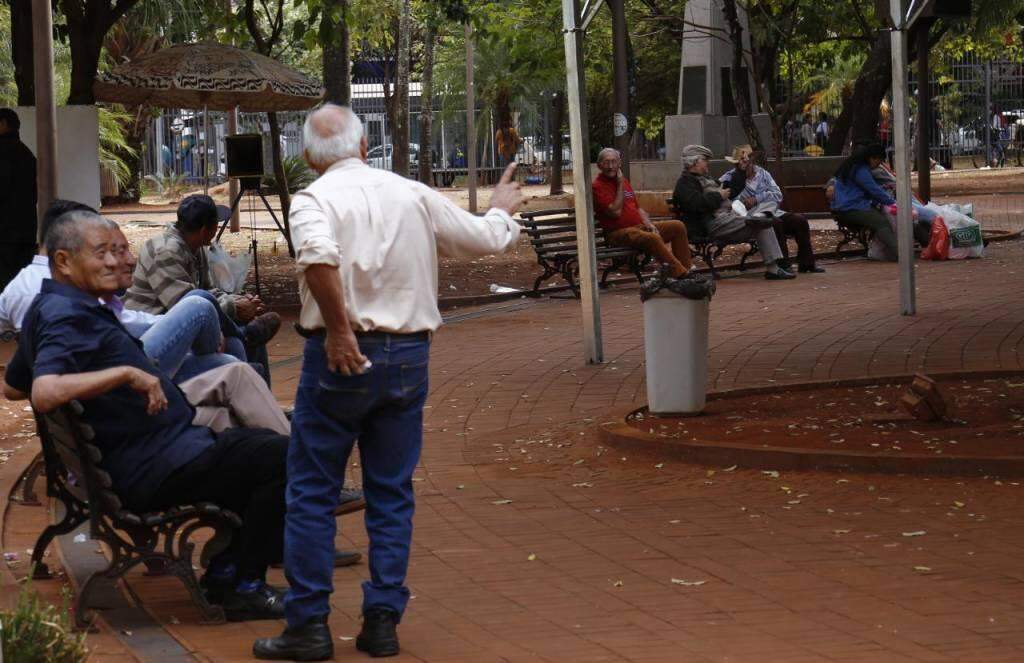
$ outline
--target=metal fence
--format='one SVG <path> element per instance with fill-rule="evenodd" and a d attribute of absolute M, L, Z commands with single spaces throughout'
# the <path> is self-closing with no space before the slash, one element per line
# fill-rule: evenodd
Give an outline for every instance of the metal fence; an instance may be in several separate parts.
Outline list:
<path fill-rule="evenodd" d="M 1024 62 L 1017 60 L 984 60 L 973 54 L 968 54 L 955 60 L 936 62 L 929 85 L 932 99 L 929 147 L 932 159 L 945 168 L 1020 165 L 1024 146 Z M 791 118 L 783 128 L 784 155 L 799 156 L 817 153 L 825 137 L 818 127 L 823 119 L 830 130 L 838 108 L 808 106 L 801 116 Z M 889 96 L 882 103 L 878 140 L 891 149 L 892 139 Z M 916 69 L 912 68 L 909 76 L 911 121 L 911 134 L 916 142 L 917 102 L 920 86 L 916 76 Z"/>
<path fill-rule="evenodd" d="M 227 176 L 224 140 L 227 133 L 227 117 L 225 112 L 165 109 L 148 125 L 143 146 L 143 176 L 162 184 L 170 180 L 190 184 L 223 182 Z M 541 99 L 534 103 L 520 105 L 512 114 L 521 140 L 515 157 L 543 182 L 549 175 L 551 118 L 550 100 Z M 466 111 L 458 108 L 461 99 L 438 99 L 435 105 L 429 149 L 433 168 L 463 168 L 467 166 Z M 353 84 L 351 107 L 363 122 L 369 145 L 369 164 L 374 167 L 390 169 L 392 164 L 392 129 L 388 120 L 382 84 Z M 500 166 L 505 163 L 495 144 L 495 124 L 492 110 L 479 106 L 476 115 L 476 153 L 479 167 Z M 301 158 L 303 151 L 302 128 L 306 111 L 278 113 L 283 158 Z M 266 113 L 239 113 L 238 133 L 258 133 L 264 136 L 264 171 L 271 174 L 270 131 Z M 410 90 L 410 164 L 416 164 L 421 150 L 426 148 L 420 139 L 420 111 L 419 84 L 413 83 Z M 567 134 L 563 136 L 563 168 L 569 168 L 571 159 Z"/>

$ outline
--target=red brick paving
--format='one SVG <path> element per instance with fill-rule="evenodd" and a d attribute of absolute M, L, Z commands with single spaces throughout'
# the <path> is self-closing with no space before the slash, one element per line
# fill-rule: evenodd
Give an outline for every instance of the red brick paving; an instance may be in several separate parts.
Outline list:
<path fill-rule="evenodd" d="M 1024 544 L 1021 483 L 993 478 L 938 478 L 808 472 L 772 476 L 755 470 L 715 471 L 651 457 L 627 457 L 599 446 L 593 428 L 608 412 L 643 402 L 641 305 L 634 289 L 602 296 L 606 364 L 582 365 L 578 305 L 572 301 L 527 301 L 517 310 L 464 319 L 441 330 L 435 339 L 423 461 L 417 477 L 418 509 L 409 584 L 414 596 L 400 632 L 405 661 L 885 661 L 1020 660 L 1024 657 L 1024 575 L 1019 562 Z M 725 280 L 713 302 L 710 377 L 714 389 L 820 379 L 968 369 L 1021 368 L 1024 310 L 1017 303 L 1024 284 L 1024 243 L 995 244 L 984 261 L 919 264 L 919 316 L 898 316 L 896 266 L 858 261 L 829 266 L 829 273 L 779 284 L 753 276 Z M 172 632 L 209 661 L 246 660 L 253 638 L 280 630 L 276 622 L 201 627 L 173 581 L 141 579 L 132 583 L 150 606 Z M 358 630 L 359 583 L 368 573 L 364 564 L 336 572 L 331 625 L 337 638 L 352 638 Z M 291 361 L 275 369 L 275 393 L 290 401 L 299 364 Z M 342 519 L 338 546 L 365 548 L 365 534 L 354 517 Z M 278 341 L 274 359 L 287 361 L 299 348 L 299 338 L 287 333 Z M 337 660 L 359 657 L 351 640 L 337 639 Z"/>

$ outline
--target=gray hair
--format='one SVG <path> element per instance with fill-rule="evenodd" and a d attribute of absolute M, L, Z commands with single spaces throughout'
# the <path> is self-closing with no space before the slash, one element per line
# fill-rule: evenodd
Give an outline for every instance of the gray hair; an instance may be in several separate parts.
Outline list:
<path fill-rule="evenodd" d="M 688 171 L 700 161 L 705 156 L 698 154 L 694 154 L 692 155 L 688 155 L 681 157 L 682 168 L 686 171 Z"/>
<path fill-rule="evenodd" d="M 73 210 L 63 214 L 51 223 L 47 230 L 44 242 L 52 270 L 54 257 L 57 251 L 63 250 L 75 255 L 83 247 L 85 231 L 97 227 L 109 230 L 113 227 L 118 227 L 117 224 L 93 212 L 82 210 Z"/>
<path fill-rule="evenodd" d="M 617 158 L 621 159 L 621 153 L 617 149 L 610 147 L 605 147 L 598 153 L 597 158 L 598 163 L 604 159 L 607 154 L 611 154 Z"/>
<path fill-rule="evenodd" d="M 307 116 L 303 129 L 303 138 L 308 160 L 314 165 L 325 167 L 346 158 L 360 156 L 360 147 L 364 132 L 362 122 L 349 107 L 332 104 L 326 104 Z"/>

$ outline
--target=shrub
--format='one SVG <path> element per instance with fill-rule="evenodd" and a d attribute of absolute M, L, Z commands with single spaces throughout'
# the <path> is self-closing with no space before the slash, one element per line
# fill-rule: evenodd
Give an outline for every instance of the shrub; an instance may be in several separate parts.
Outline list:
<path fill-rule="evenodd" d="M 289 192 L 293 193 L 302 189 L 310 184 L 316 179 L 316 175 L 309 167 L 301 156 L 293 156 L 284 158 L 282 162 Z M 275 175 L 272 174 L 264 176 L 263 184 L 268 190 L 275 191 L 279 191 Z"/>
<path fill-rule="evenodd" d="M 60 607 L 41 602 L 37 594 L 31 587 L 31 583 L 27 582 L 20 592 L 16 606 L 10 611 L 0 610 L 0 639 L 2 643 L 2 660 L 6 663 L 78 663 L 86 660 L 88 651 L 85 645 L 85 633 L 77 634 L 73 631 L 72 622 L 68 611 L 69 595 L 65 592 Z"/>

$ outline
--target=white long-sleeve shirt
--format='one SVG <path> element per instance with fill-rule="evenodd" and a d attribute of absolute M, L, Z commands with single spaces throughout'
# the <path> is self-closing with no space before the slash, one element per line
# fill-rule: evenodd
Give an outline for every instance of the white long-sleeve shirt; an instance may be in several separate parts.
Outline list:
<path fill-rule="evenodd" d="M 516 244 L 521 228 L 504 210 L 491 209 L 482 218 L 471 214 L 427 186 L 381 169 L 372 169 L 355 157 L 334 163 L 319 179 L 293 197 L 290 212 L 291 237 L 295 247 L 301 303 L 300 325 L 308 330 L 325 327 L 320 310 L 305 281 L 305 271 L 310 265 L 322 264 L 337 267 L 341 275 L 346 308 L 351 326 L 356 330 L 407 333 L 436 330 L 443 322 L 437 304 L 437 256 L 475 256 L 504 252 Z"/>

